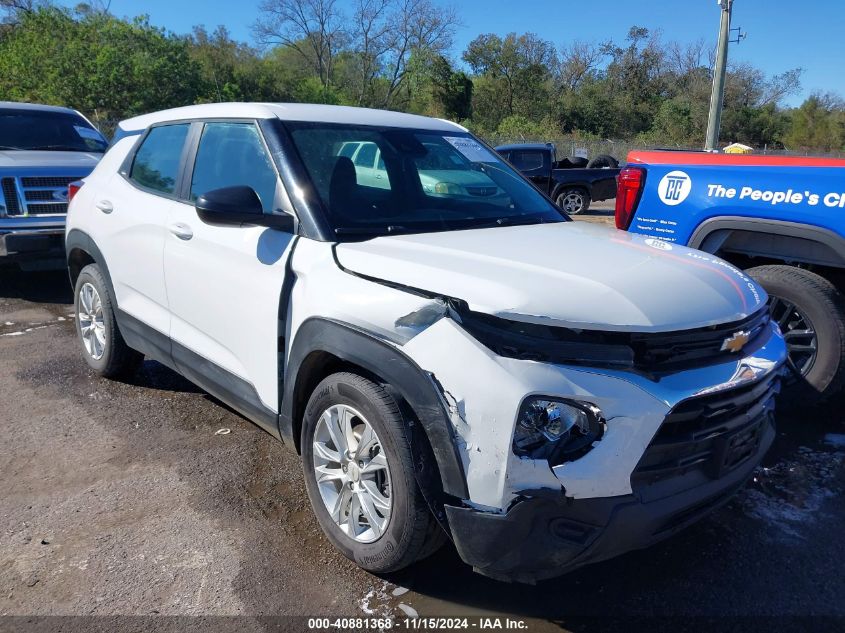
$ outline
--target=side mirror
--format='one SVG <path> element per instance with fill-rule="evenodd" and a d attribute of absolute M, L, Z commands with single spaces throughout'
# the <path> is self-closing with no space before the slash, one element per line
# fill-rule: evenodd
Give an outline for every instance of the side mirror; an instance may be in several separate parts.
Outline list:
<path fill-rule="evenodd" d="M 278 229 L 285 232 L 293 233 L 295 229 L 295 221 L 293 216 L 286 214 L 268 214 L 264 213 L 261 201 L 257 193 L 250 186 L 236 186 L 212 190 L 201 195 L 196 199 L 195 207 L 200 220 L 210 225 L 227 226 L 255 225 Z"/>

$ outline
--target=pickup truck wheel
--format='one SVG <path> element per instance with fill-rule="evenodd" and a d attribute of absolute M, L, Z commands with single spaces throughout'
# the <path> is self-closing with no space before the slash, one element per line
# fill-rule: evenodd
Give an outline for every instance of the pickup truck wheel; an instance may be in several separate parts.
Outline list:
<path fill-rule="evenodd" d="M 77 279 L 75 287 L 75 310 L 77 331 L 85 360 L 92 369 L 100 375 L 107 378 L 126 377 L 135 372 L 143 359 L 143 355 L 128 347 L 123 338 L 116 323 L 112 301 L 102 273 L 96 263 L 84 267 Z"/>
<path fill-rule="evenodd" d="M 564 210 L 568 215 L 575 215 L 589 210 L 590 200 L 589 195 L 584 191 L 580 189 L 566 189 L 559 194 L 556 201 L 558 206 Z"/>
<path fill-rule="evenodd" d="M 379 573 L 395 571 L 408 566 L 431 551 L 432 540 L 439 538 L 439 529 L 416 482 L 410 448 L 404 434 L 404 422 L 397 404 L 382 386 L 353 373 L 337 373 L 323 380 L 315 389 L 308 403 L 303 421 L 301 442 L 306 489 L 317 519 L 323 531 L 338 550 L 366 570 Z"/>
<path fill-rule="evenodd" d="M 845 300 L 832 283 L 819 275 L 806 270 L 784 265 L 767 265 L 753 268 L 747 271 L 768 292 L 770 313 L 783 332 L 788 347 L 789 361 L 793 370 L 787 378 L 785 391 L 803 401 L 816 403 L 827 399 L 839 392 L 845 384 Z"/>

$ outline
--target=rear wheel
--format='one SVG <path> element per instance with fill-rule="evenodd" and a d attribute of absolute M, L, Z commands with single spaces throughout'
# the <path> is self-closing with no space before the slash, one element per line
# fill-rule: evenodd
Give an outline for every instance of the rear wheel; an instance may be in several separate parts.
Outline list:
<path fill-rule="evenodd" d="M 589 210 L 590 201 L 590 197 L 584 190 L 571 188 L 563 191 L 558 195 L 556 202 L 558 206 L 570 215 L 575 215 Z"/>
<path fill-rule="evenodd" d="M 786 341 L 792 373 L 787 379 L 786 390 L 806 401 L 818 402 L 827 399 L 840 391 L 845 383 L 845 299 L 831 282 L 817 274 L 806 270 L 784 265 L 769 265 L 752 268 L 747 271 L 769 294 L 769 307 L 772 318 L 780 327 Z"/>
<path fill-rule="evenodd" d="M 317 519 L 328 538 L 339 551 L 365 569 L 380 573 L 400 570 L 432 552 L 432 548 L 442 543 L 441 531 L 429 509 L 415 479 L 413 461 L 404 430 L 404 422 L 397 404 L 382 386 L 353 373 L 337 373 L 323 380 L 313 392 L 304 415 L 301 442 L 306 489 Z"/>
<path fill-rule="evenodd" d="M 143 355 L 127 346 L 119 330 L 115 317 L 114 307 L 103 275 L 97 264 L 90 264 L 81 271 L 75 284 L 75 309 L 77 330 L 85 359 L 89 366 L 100 375 L 108 378 L 125 377 L 135 372 L 143 359 Z"/>

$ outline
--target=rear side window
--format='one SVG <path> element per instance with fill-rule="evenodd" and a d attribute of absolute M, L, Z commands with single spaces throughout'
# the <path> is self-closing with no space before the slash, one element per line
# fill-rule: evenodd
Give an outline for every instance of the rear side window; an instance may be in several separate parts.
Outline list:
<path fill-rule="evenodd" d="M 522 151 L 512 151 L 510 157 L 511 164 L 521 171 L 525 171 L 543 168 L 543 153 L 539 151 Z"/>
<path fill-rule="evenodd" d="M 178 124 L 152 128 L 145 138 L 135 156 L 129 178 L 143 187 L 167 194 L 173 194 L 175 190 L 184 143 L 188 133 L 189 124 Z"/>
<path fill-rule="evenodd" d="M 277 183 L 277 176 L 257 129 L 253 123 L 221 122 L 205 124 L 197 153 L 191 185 L 191 199 L 195 200 L 198 196 L 216 189 L 233 186 L 251 186 L 258 195 L 266 213 L 272 213 Z"/>

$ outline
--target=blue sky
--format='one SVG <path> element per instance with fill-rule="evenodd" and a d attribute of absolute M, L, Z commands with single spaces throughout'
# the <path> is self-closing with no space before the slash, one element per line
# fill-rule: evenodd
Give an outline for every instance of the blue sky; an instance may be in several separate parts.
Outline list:
<path fill-rule="evenodd" d="M 433 0 L 457 8 L 465 25 L 457 32 L 454 55 L 457 59 L 467 43 L 480 33 L 534 32 L 558 45 L 577 39 L 600 41 L 611 39 L 621 43 L 632 24 L 662 30 L 666 39 L 687 42 L 703 38 L 714 45 L 718 30 L 719 12 L 716 0 L 458 0 Z M 804 68 L 801 93 L 789 101 L 793 106 L 814 91 L 834 91 L 845 97 L 845 73 L 842 68 L 845 51 L 845 0 L 735 0 L 733 24 L 748 32 L 748 38 L 738 45 L 731 45 L 730 56 L 733 61 L 748 61 L 771 75 L 796 67 Z M 258 0 L 111 0 L 111 11 L 120 17 L 148 13 L 153 23 L 178 33 L 188 33 L 194 24 L 203 24 L 210 29 L 224 23 L 235 38 L 251 41 L 250 26 L 258 15 Z M 343 5 L 352 6 L 351 0 L 340 0 Z"/>

